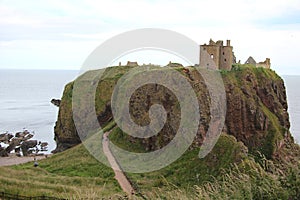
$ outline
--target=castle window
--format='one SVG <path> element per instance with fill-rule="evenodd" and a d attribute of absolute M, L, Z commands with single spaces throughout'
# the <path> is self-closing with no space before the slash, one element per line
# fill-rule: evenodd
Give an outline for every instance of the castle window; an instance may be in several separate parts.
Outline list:
<path fill-rule="evenodd" d="M 224 59 L 225 62 L 228 60 Z"/>
<path fill-rule="evenodd" d="M 213 60 L 214 56 L 212 53 L 210 56 Z"/>
<path fill-rule="evenodd" d="M 224 51 L 223 54 L 224 56 Z"/>

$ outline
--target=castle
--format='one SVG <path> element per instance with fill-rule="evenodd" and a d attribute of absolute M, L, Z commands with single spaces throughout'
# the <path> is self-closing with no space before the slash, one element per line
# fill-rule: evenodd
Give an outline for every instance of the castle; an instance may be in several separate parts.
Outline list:
<path fill-rule="evenodd" d="M 210 69 L 221 70 L 231 70 L 232 66 L 232 64 L 236 64 L 236 58 L 233 51 L 233 47 L 230 44 L 230 40 L 226 40 L 226 46 L 223 45 L 223 41 L 219 39 L 216 43 L 211 39 L 210 38 L 209 44 L 200 45 L 200 60 L 199 65 L 206 68 Z M 257 67 L 262 67 L 267 68 L 269 69 L 271 65 L 270 60 L 268 57 L 264 62 L 260 62 L 258 63 L 250 56 L 245 63 L 246 64 L 251 64 Z"/>

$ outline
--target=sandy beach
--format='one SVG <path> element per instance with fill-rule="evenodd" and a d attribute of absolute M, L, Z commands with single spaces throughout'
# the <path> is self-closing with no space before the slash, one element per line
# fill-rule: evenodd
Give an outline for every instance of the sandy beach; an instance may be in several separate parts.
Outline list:
<path fill-rule="evenodd" d="M 11 155 L 8 157 L 0 157 L 0 166 L 8 166 L 21 164 L 34 161 L 34 156 L 20 157 L 15 156 L 17 155 Z M 36 156 L 36 159 L 39 160 L 44 159 L 50 156 L 51 155 L 43 155 L 41 156 Z"/>

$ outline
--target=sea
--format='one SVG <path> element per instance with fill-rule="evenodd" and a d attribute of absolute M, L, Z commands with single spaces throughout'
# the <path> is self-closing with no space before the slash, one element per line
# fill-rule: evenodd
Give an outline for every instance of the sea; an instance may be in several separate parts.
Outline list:
<path fill-rule="evenodd" d="M 54 138 L 54 128 L 58 113 L 59 108 L 50 103 L 51 99 L 61 99 L 65 85 L 76 78 L 79 72 L 78 71 L 64 70 L 0 70 L 0 133 L 10 132 L 11 133 L 15 133 L 20 131 L 27 130 L 34 133 L 34 139 L 41 141 L 45 141 L 49 143 L 48 152 L 55 149 L 56 145 Z M 300 92 L 299 88 L 300 84 L 300 76 L 282 76 L 285 82 L 287 93 L 288 105 L 288 109 L 291 125 L 291 132 L 297 142 L 300 143 Z"/>

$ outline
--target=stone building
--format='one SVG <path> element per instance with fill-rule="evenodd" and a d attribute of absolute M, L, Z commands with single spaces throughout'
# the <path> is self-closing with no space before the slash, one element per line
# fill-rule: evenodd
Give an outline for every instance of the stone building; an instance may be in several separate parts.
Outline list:
<path fill-rule="evenodd" d="M 257 67 L 261 67 L 265 68 L 270 69 L 271 65 L 270 60 L 270 58 L 266 58 L 266 60 L 262 62 L 258 62 L 258 64 L 254 59 L 254 58 L 250 56 L 246 61 L 245 64 L 251 64 Z"/>
<path fill-rule="evenodd" d="M 236 63 L 236 60 L 233 52 L 233 48 L 230 44 L 230 40 L 227 40 L 226 45 L 226 46 L 223 45 L 223 41 L 221 40 L 215 42 L 211 39 L 210 38 L 209 44 L 200 45 L 200 66 L 203 67 L 211 69 L 220 69 L 231 70 L 232 66 L 232 64 Z"/>
<path fill-rule="evenodd" d="M 135 61 L 136 62 L 127 61 L 127 62 L 126 66 L 130 66 L 134 67 L 139 66 L 137 62 Z M 119 62 L 119 66 L 122 66 L 122 64 L 123 63 Z"/>
<path fill-rule="evenodd" d="M 139 63 L 135 62 L 128 61 L 127 64 L 127 66 L 131 66 L 134 67 L 139 65 L 137 64 Z"/>

